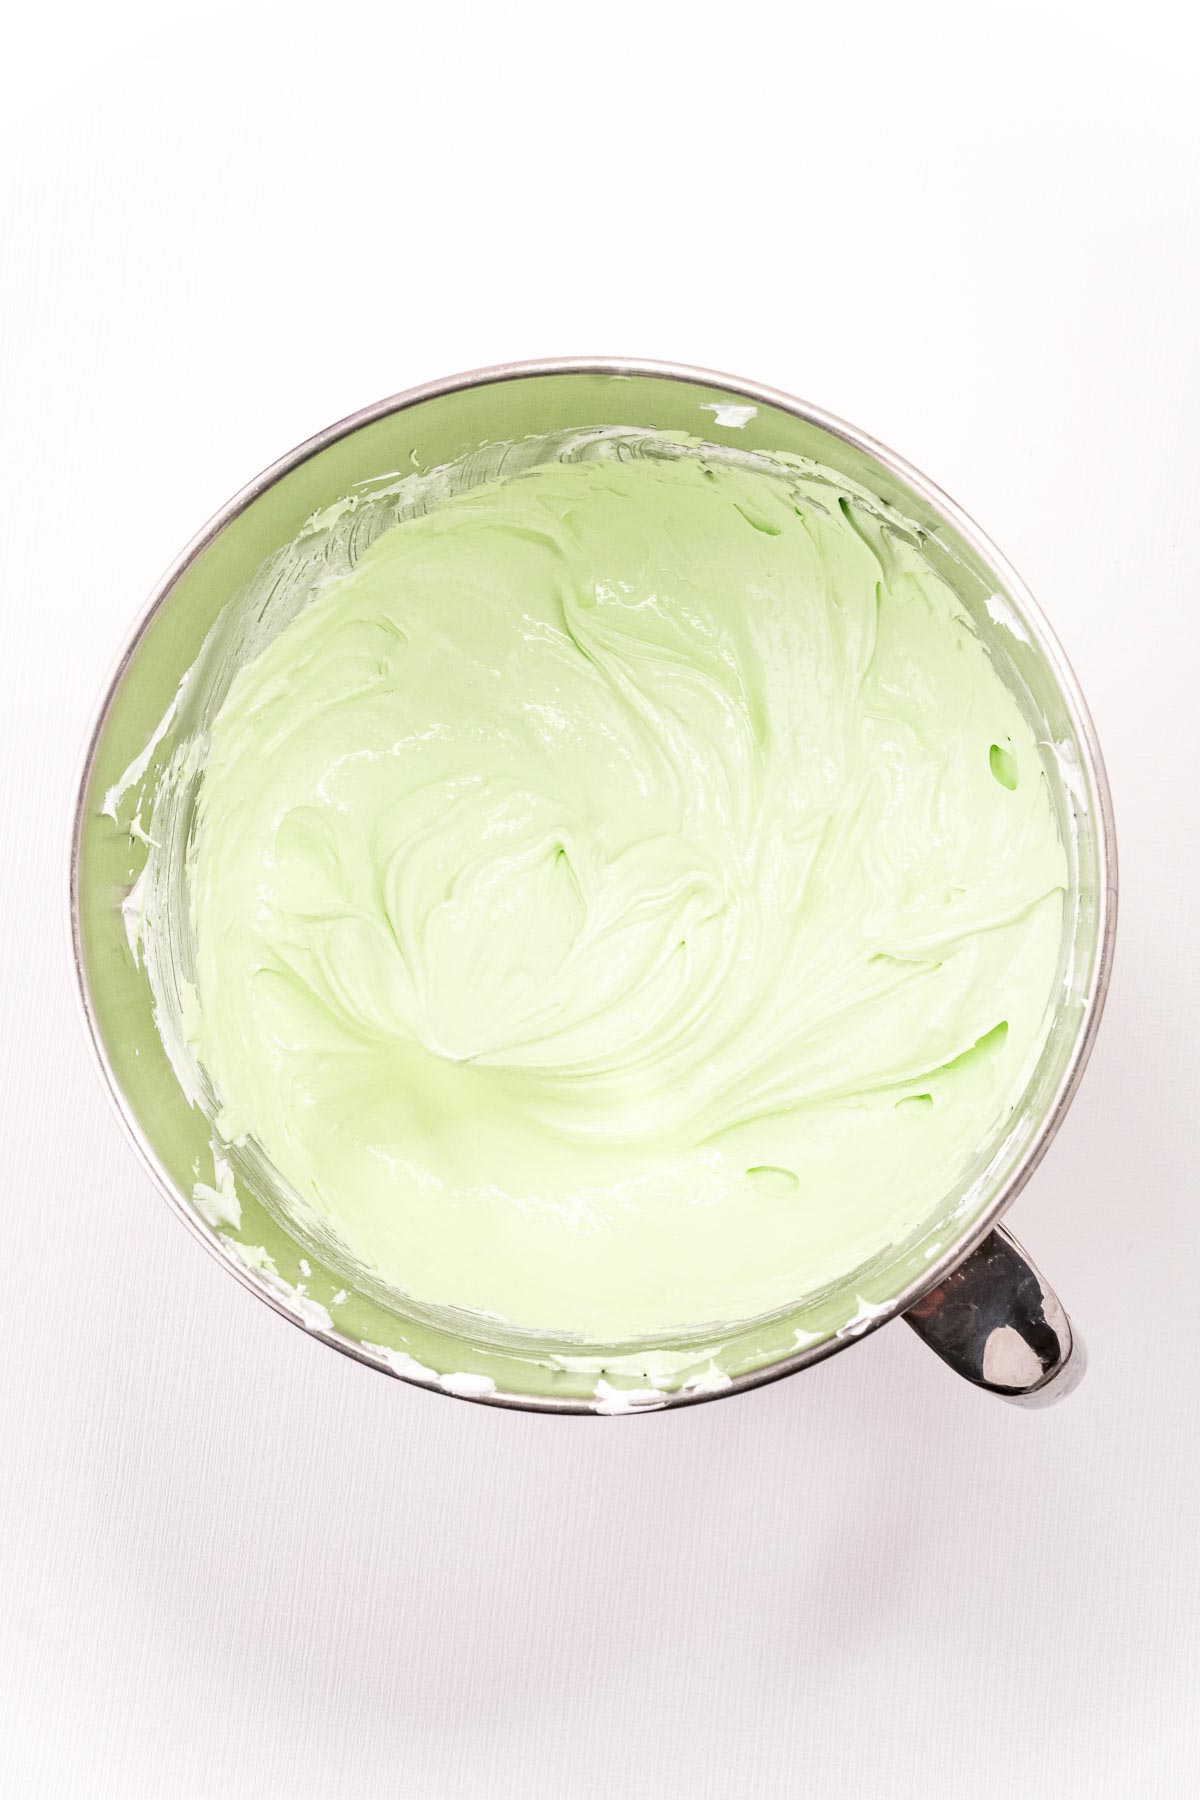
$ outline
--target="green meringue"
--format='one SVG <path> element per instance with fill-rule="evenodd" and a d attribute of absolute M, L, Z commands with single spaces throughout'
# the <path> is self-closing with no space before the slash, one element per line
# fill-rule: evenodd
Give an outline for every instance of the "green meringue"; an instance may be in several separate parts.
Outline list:
<path fill-rule="evenodd" d="M 681 448 L 673 455 L 546 464 L 468 491 L 388 529 L 237 674 L 212 728 L 190 868 L 197 997 L 189 1035 L 219 1099 L 225 1138 L 251 1137 L 351 1260 L 420 1302 L 474 1309 L 520 1327 L 613 1344 L 746 1319 L 800 1300 L 929 1219 L 1015 1108 L 1045 1038 L 1058 962 L 1066 865 L 1035 737 L 952 592 L 927 566 L 917 541 L 842 491 Z"/>

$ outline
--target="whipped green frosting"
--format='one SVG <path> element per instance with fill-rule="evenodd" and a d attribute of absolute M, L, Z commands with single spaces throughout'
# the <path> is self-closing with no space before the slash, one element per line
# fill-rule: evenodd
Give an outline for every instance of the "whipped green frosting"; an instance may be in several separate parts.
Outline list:
<path fill-rule="evenodd" d="M 609 1343 L 751 1317 L 801 1299 L 931 1218 L 1013 1111 L 1044 1040 L 1058 963 L 1065 861 L 1034 736 L 952 593 L 931 571 L 916 540 L 837 488 L 679 450 L 656 457 L 549 464 L 476 488 L 382 532 L 352 572 L 321 591 L 234 680 L 212 730 L 190 870 L 198 1001 L 188 1032 L 220 1101 L 223 1135 L 251 1138 L 352 1260 L 418 1301 L 479 1310 L 519 1326 Z"/>

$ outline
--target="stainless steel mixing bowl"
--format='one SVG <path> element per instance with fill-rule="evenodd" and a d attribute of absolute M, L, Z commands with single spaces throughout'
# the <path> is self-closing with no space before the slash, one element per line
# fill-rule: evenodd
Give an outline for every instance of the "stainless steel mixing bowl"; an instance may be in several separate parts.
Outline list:
<path fill-rule="evenodd" d="M 429 384 L 377 403 L 309 439 L 244 488 L 191 543 L 154 591 L 119 658 L 87 740 L 69 854 L 73 954 L 88 1032 L 102 1076 L 130 1139 L 156 1182 L 194 1234 L 255 1294 L 321 1340 L 371 1366 L 450 1394 L 528 1410 L 591 1413 L 656 1411 L 736 1392 L 805 1368 L 901 1315 L 953 1367 L 978 1385 L 1020 1401 L 1053 1398 L 1074 1384 L 1083 1353 L 1058 1300 L 998 1221 L 1038 1165 L 1076 1090 L 1097 1028 L 1110 969 L 1115 921 L 1116 852 L 1109 791 L 1091 720 L 1067 660 L 1026 586 L 982 532 L 935 486 L 893 453 L 837 419 L 779 392 L 699 369 L 618 360 L 584 359 L 497 367 Z M 932 566 L 950 582 L 1035 729 L 1071 865 L 1054 1020 L 1039 1064 L 1002 1136 L 987 1144 L 927 1225 L 839 1283 L 783 1312 L 687 1340 L 592 1346 L 511 1332 L 471 1314 L 411 1305 L 347 1277 L 347 1269 L 289 1224 L 269 1189 L 241 1177 L 241 1229 L 214 1228 L 190 1198 L 200 1169 L 211 1166 L 208 1122 L 181 1093 L 155 1025 L 149 986 L 128 945 L 123 908 L 145 859 L 144 843 L 103 811 L 103 798 L 146 748 L 220 611 L 311 516 L 353 490 L 400 470 L 431 469 L 486 446 L 570 429 L 621 425 L 677 430 L 726 446 L 809 458 L 863 486 L 910 522 Z M 170 725 L 152 748 L 142 779 L 151 784 L 173 744 Z"/>

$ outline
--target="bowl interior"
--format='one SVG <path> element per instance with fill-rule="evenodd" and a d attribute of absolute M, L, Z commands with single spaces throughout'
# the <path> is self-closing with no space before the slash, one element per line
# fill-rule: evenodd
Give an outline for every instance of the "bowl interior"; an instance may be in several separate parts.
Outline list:
<path fill-rule="evenodd" d="M 203 533 L 168 577 L 127 651 L 96 726 L 82 782 L 72 861 L 77 962 L 92 1034 L 110 1085 L 141 1152 L 188 1222 L 249 1286 L 318 1335 L 379 1367 L 464 1395 L 567 1410 L 626 1410 L 687 1402 L 812 1361 L 905 1305 L 971 1245 L 1027 1174 L 1066 1100 L 1099 986 L 1108 914 L 1103 882 L 1107 810 L 1089 725 L 1061 653 L 1013 573 L 947 501 L 885 451 L 779 396 L 693 375 L 638 367 L 572 367 L 504 372 L 399 398 L 325 433 L 254 483 Z M 239 1166 L 240 1225 L 215 1226 L 191 1198 L 196 1183 L 213 1181 L 209 1121 L 186 1099 L 156 1027 L 149 982 L 131 950 L 129 928 L 147 848 L 131 825 L 177 740 L 171 704 L 223 610 L 314 516 L 350 494 L 369 496 L 403 477 L 474 457 L 483 477 L 495 465 L 491 447 L 562 432 L 621 426 L 678 431 L 738 450 L 810 459 L 901 515 L 935 570 L 949 582 L 1036 730 L 1070 865 L 1056 1011 L 1044 1052 L 1003 1138 L 987 1145 L 929 1225 L 798 1308 L 699 1339 L 614 1346 L 509 1338 L 468 1315 L 407 1306 L 348 1277 L 334 1254 L 287 1222 L 256 1170 Z"/>

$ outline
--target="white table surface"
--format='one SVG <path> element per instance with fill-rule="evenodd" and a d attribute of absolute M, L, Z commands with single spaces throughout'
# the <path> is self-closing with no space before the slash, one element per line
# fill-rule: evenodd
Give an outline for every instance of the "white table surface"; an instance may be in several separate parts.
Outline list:
<path fill-rule="evenodd" d="M 666 6 L 381 6 L 184 4 L 25 9 L 0 71 L 0 589 L 6 632 L 0 723 L 7 843 L 2 865 L 5 1366 L 0 1384 L 0 1792 L 17 1800 L 794 1800 L 1183 1797 L 1200 1781 L 1200 1568 L 1195 1374 L 1198 1169 L 1198 338 L 1196 42 L 1181 8 L 1044 5 Z M 1067 1125 L 1011 1219 L 1082 1324 L 1093 1359 L 1085 1385 L 1059 1408 L 1029 1416 L 965 1389 L 897 1325 L 797 1380 L 678 1415 L 601 1422 L 516 1417 L 411 1391 L 330 1353 L 256 1303 L 187 1237 L 133 1159 L 89 1065 L 69 983 L 62 917 L 62 847 L 74 765 L 99 682 L 145 591 L 197 525 L 252 473 L 314 429 L 385 392 L 490 360 L 573 352 L 627 353 L 723 367 L 803 394 L 891 442 L 964 502 L 1025 572 L 1069 649 L 1095 712 L 1114 786 L 1125 881 L 1116 975 L 1098 1050 Z"/>

